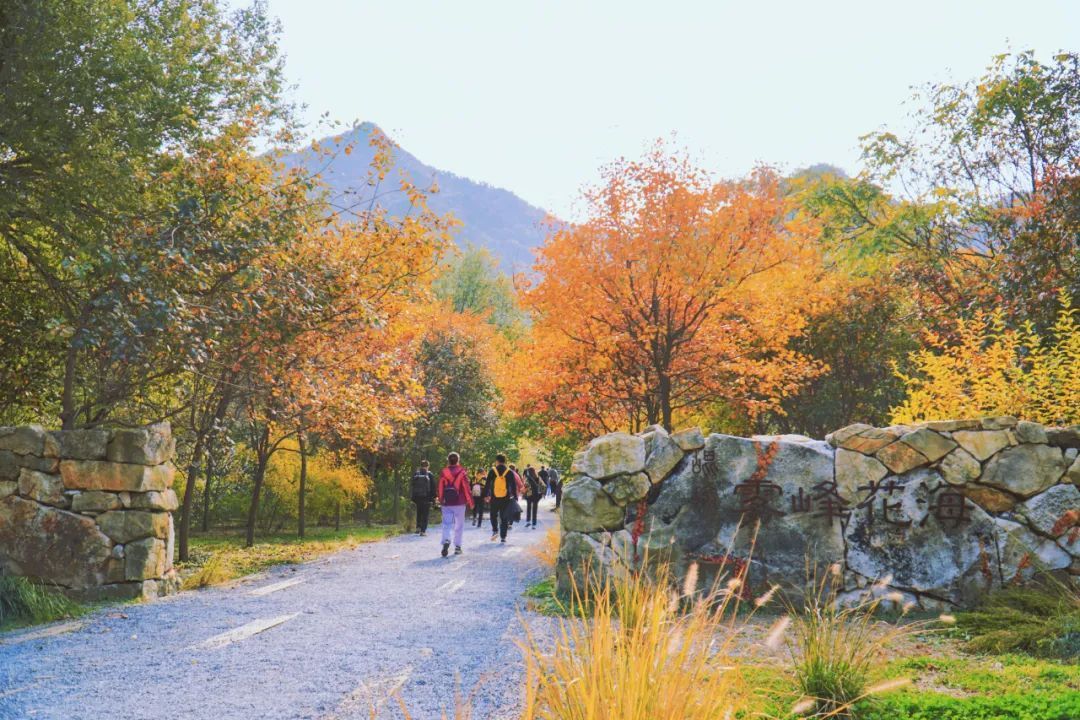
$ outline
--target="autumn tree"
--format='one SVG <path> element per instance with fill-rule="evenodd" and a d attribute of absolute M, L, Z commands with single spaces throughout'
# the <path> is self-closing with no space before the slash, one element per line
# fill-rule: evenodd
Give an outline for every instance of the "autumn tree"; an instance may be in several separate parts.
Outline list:
<path fill-rule="evenodd" d="M 569 425 L 591 432 L 661 423 L 670 429 L 676 420 L 719 402 L 737 405 L 752 415 L 773 407 L 816 369 L 787 345 L 805 326 L 804 310 L 813 302 L 818 265 L 815 249 L 799 219 L 787 213 L 777 174 L 763 168 L 739 182 L 715 182 L 689 161 L 658 146 L 641 161 L 620 161 L 603 169 L 603 184 L 584 193 L 589 213 L 584 223 L 554 232 L 539 251 L 535 282 L 527 291 L 524 301 L 535 317 L 533 340 L 545 352 L 525 354 L 536 365 L 519 386 L 518 402 L 564 417 Z"/>

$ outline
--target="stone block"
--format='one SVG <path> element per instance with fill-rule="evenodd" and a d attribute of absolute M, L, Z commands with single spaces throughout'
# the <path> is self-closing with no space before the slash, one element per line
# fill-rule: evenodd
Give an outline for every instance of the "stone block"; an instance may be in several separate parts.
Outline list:
<path fill-rule="evenodd" d="M 602 480 L 619 475 L 636 473 L 645 470 L 646 451 L 644 439 L 625 433 L 613 433 L 593 440 L 589 445 L 579 467 L 579 472 L 595 480 Z"/>
<path fill-rule="evenodd" d="M 839 447 L 847 440 L 865 431 L 873 429 L 872 426 L 862 423 L 855 423 L 833 432 L 826 435 L 825 440 L 834 447 Z"/>
<path fill-rule="evenodd" d="M 1013 428 L 1018 424 L 1017 418 L 1010 416 L 998 416 L 996 417 L 985 417 L 980 419 L 980 424 L 983 429 L 988 430 L 1001 430 Z"/>
<path fill-rule="evenodd" d="M 59 444 L 59 457 L 63 459 L 94 460 L 100 460 L 105 459 L 110 435 L 109 431 L 100 429 L 76 430 L 62 431 L 51 434 Z"/>
<path fill-rule="evenodd" d="M 957 447 L 957 443 L 927 428 L 920 428 L 903 436 L 900 441 L 916 450 L 932 462 L 939 460 Z"/>
<path fill-rule="evenodd" d="M 72 597 L 82 602 L 92 603 L 103 602 L 118 602 L 141 599 L 143 598 L 143 582 L 117 582 L 67 593 Z"/>
<path fill-rule="evenodd" d="M 984 510 L 993 513 L 1000 513 L 1013 510 L 1018 502 L 1017 498 L 1003 491 L 990 487 L 974 484 L 961 486 L 960 492 L 965 496 Z"/>
<path fill-rule="evenodd" d="M 60 454 L 60 444 L 57 435 L 58 430 L 51 432 L 46 432 L 43 445 L 42 457 L 50 458 L 59 458 Z"/>
<path fill-rule="evenodd" d="M 1019 421 L 1013 431 L 1014 435 L 1019 443 L 1046 443 L 1048 439 L 1045 427 L 1037 423 L 1026 421 Z"/>
<path fill-rule="evenodd" d="M 1061 479 L 1066 469 L 1062 449 L 1045 445 L 1025 444 L 1004 449 L 987 462 L 979 482 L 983 484 L 999 488 L 1023 497 L 1029 497 L 1049 488 Z"/>
<path fill-rule="evenodd" d="M 21 456 L 17 456 L 20 467 L 45 473 L 54 474 L 58 472 L 59 462 L 58 458 L 41 457 L 30 455 L 25 455 Z"/>
<path fill-rule="evenodd" d="M 909 445 L 902 442 L 895 442 L 877 451 L 875 457 L 879 460 L 894 474 L 901 474 L 928 463 L 928 459 L 921 453 Z"/>
<path fill-rule="evenodd" d="M 1080 448 L 1080 425 L 1074 425 L 1068 427 L 1047 429 L 1047 442 L 1057 447 L 1068 448 Z"/>
<path fill-rule="evenodd" d="M 652 483 L 660 483 L 683 458 L 683 451 L 667 433 L 661 428 L 644 435 L 646 454 L 645 472 Z"/>
<path fill-rule="evenodd" d="M 962 448 L 958 447 L 942 459 L 939 465 L 939 470 L 945 481 L 952 485 L 961 486 L 974 481 L 978 478 L 981 472 L 981 465 L 972 455 Z"/>
<path fill-rule="evenodd" d="M 60 467 L 65 486 L 70 489 L 143 492 L 166 490 L 171 486 L 175 468 L 169 463 L 154 466 L 102 461 L 62 460 Z"/>
<path fill-rule="evenodd" d="M 166 545 L 164 541 L 157 538 L 146 538 L 141 540 L 134 541 L 125 545 L 125 578 L 130 581 L 138 580 L 153 579 L 161 577 L 165 571 L 165 553 Z"/>
<path fill-rule="evenodd" d="M 838 443 L 838 447 L 871 455 L 894 442 L 900 437 L 900 433 L 889 429 L 869 428 Z"/>
<path fill-rule="evenodd" d="M 1077 457 L 1072 460 L 1071 464 L 1063 477 L 1063 481 L 1072 483 L 1075 485 L 1080 485 L 1080 457 Z"/>
<path fill-rule="evenodd" d="M 604 490 L 616 504 L 623 507 L 641 500 L 648 494 L 651 485 L 649 476 L 643 473 L 617 477 L 604 485 Z"/>
<path fill-rule="evenodd" d="M 26 425 L 14 427 L 0 427 L 0 450 L 7 450 L 20 455 L 30 455 L 43 456 L 44 450 L 46 433 L 40 425 Z"/>
<path fill-rule="evenodd" d="M 560 520 L 563 531 L 586 533 L 604 530 L 617 530 L 623 528 L 625 513 L 624 509 L 614 503 L 598 481 L 587 477 L 581 477 L 568 484 L 564 488 L 560 512 Z"/>
<path fill-rule="evenodd" d="M 957 431 L 952 434 L 952 438 L 972 456 L 981 461 L 986 460 L 999 451 L 1011 445 L 1009 434 L 1003 431 L 997 430 L 995 431 Z"/>
<path fill-rule="evenodd" d="M 23 468 L 19 478 L 19 494 L 26 498 L 42 503 L 59 507 L 66 507 L 69 503 L 69 499 L 64 493 L 64 486 L 61 477 Z"/>
<path fill-rule="evenodd" d="M 838 490 L 842 496 L 848 499 L 857 498 L 860 487 L 877 483 L 888 474 L 887 468 L 880 462 L 874 458 L 858 452 L 841 449 L 837 449 L 835 457 L 835 478 Z"/>
<path fill-rule="evenodd" d="M 12 495 L 18 491 L 18 482 L 11 480 L 0 481 L 0 499 Z"/>
<path fill-rule="evenodd" d="M 603 582 L 615 558 L 613 551 L 588 535 L 580 532 L 568 532 L 563 537 L 556 563 L 557 590 L 566 596 L 572 593 L 588 594 L 595 585 Z"/>
<path fill-rule="evenodd" d="M 17 480 L 21 471 L 20 456 L 8 450 L 0 450 L 0 479 L 13 480 Z"/>
<path fill-rule="evenodd" d="M 179 502 L 176 494 L 171 488 L 160 492 L 154 491 L 143 493 L 131 493 L 129 499 L 125 506 L 134 509 L 142 509 L 172 512 L 178 509 Z"/>
<path fill-rule="evenodd" d="M 705 438 L 700 428 L 695 427 L 676 432 L 671 435 L 672 440 L 685 452 L 691 452 L 703 448 L 705 444 Z"/>
<path fill-rule="evenodd" d="M 145 428 L 115 430 L 108 444 L 107 451 L 107 459 L 113 462 L 159 465 L 172 459 L 175 443 L 168 423 L 159 423 Z"/>
<path fill-rule="evenodd" d="M 119 495 L 115 493 L 99 491 L 83 491 L 72 496 L 71 508 L 73 512 L 84 512 L 99 513 L 119 509 L 122 505 Z"/>
<path fill-rule="evenodd" d="M 921 426 L 936 432 L 954 432 L 960 430 L 978 429 L 981 423 L 977 420 L 943 420 L 939 421 L 932 421 L 921 423 Z"/>
<path fill-rule="evenodd" d="M 166 539 L 168 535 L 169 521 L 169 514 L 164 512 L 153 512 L 137 510 L 113 510 L 98 516 L 97 523 L 100 529 L 116 543 L 126 544 L 133 540 L 151 537 Z"/>

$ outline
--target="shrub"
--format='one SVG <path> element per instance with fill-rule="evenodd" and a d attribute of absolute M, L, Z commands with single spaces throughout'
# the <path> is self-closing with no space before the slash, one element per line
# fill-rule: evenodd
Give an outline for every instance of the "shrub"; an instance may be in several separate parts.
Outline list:
<path fill-rule="evenodd" d="M 82 610 L 80 606 L 59 592 L 45 585 L 26 578 L 0 574 L 0 627 L 6 626 L 44 623 L 80 615 Z"/>
<path fill-rule="evenodd" d="M 1041 657 L 1074 658 L 1080 657 L 1080 593 L 1054 581 L 1047 581 L 1043 585 L 1007 588 L 991 594 L 977 611 L 958 613 L 956 617 L 956 630 L 967 638 L 967 647 L 970 651 L 999 653 L 1021 651 Z"/>

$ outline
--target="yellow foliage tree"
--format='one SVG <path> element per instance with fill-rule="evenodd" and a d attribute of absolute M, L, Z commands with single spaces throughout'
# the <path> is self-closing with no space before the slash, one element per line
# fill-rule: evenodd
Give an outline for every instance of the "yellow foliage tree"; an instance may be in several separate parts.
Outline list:
<path fill-rule="evenodd" d="M 338 505 L 349 500 L 363 500 L 371 490 L 371 479 L 355 464 L 344 461 L 333 453 L 321 452 L 307 455 L 306 512 L 315 517 L 328 516 L 334 513 Z M 271 457 L 266 472 L 265 485 L 280 503 L 287 516 L 294 517 L 298 516 L 298 491 L 301 462 L 298 444 L 294 438 L 284 441 L 280 449 Z"/>
<path fill-rule="evenodd" d="M 909 375 L 898 373 L 907 387 L 907 399 L 893 411 L 893 422 L 906 423 L 935 419 L 976 417 L 987 415 L 1010 415 L 1049 425 L 1080 424 L 1080 321 L 1067 293 L 1059 295 L 1060 310 L 1047 338 L 1041 337 L 1029 323 L 1017 329 L 1006 327 L 1003 313 L 999 311 L 960 321 L 953 343 L 933 333 L 927 346 L 910 356 L 916 371 Z"/>

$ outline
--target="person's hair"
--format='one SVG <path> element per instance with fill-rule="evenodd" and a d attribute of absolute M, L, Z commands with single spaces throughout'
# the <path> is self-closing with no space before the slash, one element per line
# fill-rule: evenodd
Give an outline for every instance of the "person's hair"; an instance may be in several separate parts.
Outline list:
<path fill-rule="evenodd" d="M 505 455 L 500 453 L 496 455 L 496 462 L 499 463 L 505 464 L 507 459 Z"/>
<path fill-rule="evenodd" d="M 426 468 L 430 465 L 429 461 L 425 459 L 426 460 L 422 460 L 420 464 L 422 468 Z"/>
<path fill-rule="evenodd" d="M 515 470 L 517 469 L 515 464 L 511 463 L 508 467 L 513 470 Z"/>
<path fill-rule="evenodd" d="M 460 455 L 456 452 L 450 452 L 447 457 L 447 460 L 450 465 L 456 465 L 460 460 Z"/>

